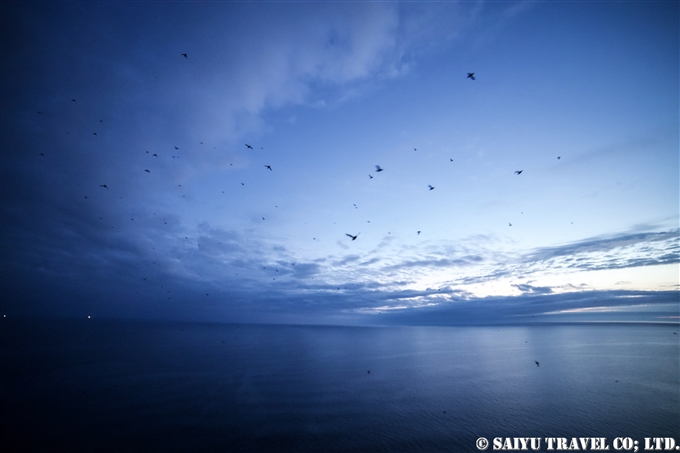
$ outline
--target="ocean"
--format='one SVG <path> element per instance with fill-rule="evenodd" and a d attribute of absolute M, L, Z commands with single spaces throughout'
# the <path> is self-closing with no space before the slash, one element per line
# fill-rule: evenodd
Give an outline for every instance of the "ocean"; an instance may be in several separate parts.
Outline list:
<path fill-rule="evenodd" d="M 365 327 L 175 323 L 87 319 L 5 319 L 1 322 L 0 443 L 4 452 L 474 452 L 479 438 L 537 437 L 543 439 L 541 450 L 547 450 L 546 437 L 603 437 L 613 452 L 615 438 L 631 438 L 643 449 L 645 438 L 668 437 L 680 443 L 680 347 L 677 324 L 553 324 L 477 327 Z"/>

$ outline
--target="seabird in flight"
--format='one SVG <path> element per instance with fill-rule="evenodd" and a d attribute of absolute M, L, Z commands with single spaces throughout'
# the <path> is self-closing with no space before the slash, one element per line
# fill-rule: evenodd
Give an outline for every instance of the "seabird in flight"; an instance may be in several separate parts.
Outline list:
<path fill-rule="evenodd" d="M 431 186 L 433 185 L 428 185 L 429 189 L 430 190 L 432 190 L 436 187 Z"/>
<path fill-rule="evenodd" d="M 150 170 L 146 169 L 145 168 L 144 172 L 150 173 Z"/>
<path fill-rule="evenodd" d="M 384 170 L 378 165 L 376 165 L 376 172 L 381 172 Z"/>
<path fill-rule="evenodd" d="M 253 149 L 253 147 L 251 145 L 247 144 L 244 145 L 249 149 Z"/>
<path fill-rule="evenodd" d="M 539 362 L 537 361 L 535 361 L 536 366 L 540 366 Z"/>
<path fill-rule="evenodd" d="M 474 73 L 467 73 L 467 78 L 469 78 L 473 80 L 475 80 Z"/>
<path fill-rule="evenodd" d="M 520 175 L 523 171 L 524 170 L 521 170 L 513 172 L 518 175 Z"/>
<path fill-rule="evenodd" d="M 99 186 L 107 189 L 108 189 L 107 185 L 105 184 Z"/>
<path fill-rule="evenodd" d="M 186 59 L 188 59 L 188 55 L 185 53 L 180 54 Z"/>
<path fill-rule="evenodd" d="M 159 156 L 155 153 L 151 156 L 153 157 L 157 157 Z"/>
<path fill-rule="evenodd" d="M 361 233 L 359 233 L 356 235 L 347 234 L 345 235 L 349 237 L 352 238 L 352 241 L 356 240 L 358 236 Z"/>
<path fill-rule="evenodd" d="M 271 171 L 273 171 L 270 165 L 265 165 L 265 167 Z"/>
<path fill-rule="evenodd" d="M 369 178 L 372 179 L 373 179 L 373 176 L 369 174 Z"/>

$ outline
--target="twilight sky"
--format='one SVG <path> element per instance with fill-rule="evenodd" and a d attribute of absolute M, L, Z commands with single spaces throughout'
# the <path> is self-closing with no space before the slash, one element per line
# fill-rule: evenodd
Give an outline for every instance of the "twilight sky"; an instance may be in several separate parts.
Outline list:
<path fill-rule="evenodd" d="M 0 309 L 8 316 L 90 316 L 225 321 L 382 324 L 510 322 L 533 320 L 635 320 L 678 321 L 680 301 L 679 154 L 680 5 L 676 2 L 466 2 L 2 2 Z"/>

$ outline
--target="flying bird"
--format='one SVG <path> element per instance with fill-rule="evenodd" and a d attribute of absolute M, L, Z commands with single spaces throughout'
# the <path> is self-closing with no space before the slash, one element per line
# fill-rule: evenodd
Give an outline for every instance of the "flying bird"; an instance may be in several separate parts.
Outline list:
<path fill-rule="evenodd" d="M 92 134 L 96 136 L 98 134 L 95 132 Z"/>
<path fill-rule="evenodd" d="M 474 73 L 467 73 L 467 78 L 469 78 L 473 80 L 475 80 Z"/>
<path fill-rule="evenodd" d="M 152 153 L 152 157 L 158 157 L 158 156 L 155 152 L 153 155 Z"/>
<path fill-rule="evenodd" d="M 150 173 L 150 170 L 146 169 L 145 168 L 144 172 Z"/>
<path fill-rule="evenodd" d="M 178 150 L 180 149 L 176 146 L 173 147 L 177 150 Z"/>
<path fill-rule="evenodd" d="M 432 189 L 436 188 L 430 185 L 428 185 L 429 189 L 430 190 L 434 190 Z"/>
<path fill-rule="evenodd" d="M 523 171 L 524 170 L 521 170 L 513 172 L 517 175 L 520 175 Z"/>
<path fill-rule="evenodd" d="M 99 186 L 107 189 L 108 189 L 107 185 L 105 184 Z"/>
<path fill-rule="evenodd" d="M 384 170 L 378 165 L 376 165 L 376 172 L 381 172 Z"/>
<path fill-rule="evenodd" d="M 454 159 L 450 158 L 450 162 L 453 162 L 453 160 Z"/>
<path fill-rule="evenodd" d="M 44 157 L 44 153 L 40 153 L 39 155 Z"/>
<path fill-rule="evenodd" d="M 71 102 L 76 102 L 76 100 L 74 99 L 72 99 Z"/>
<path fill-rule="evenodd" d="M 561 158 L 561 156 L 558 156 L 557 159 L 560 160 Z"/>
<path fill-rule="evenodd" d="M 373 179 L 373 176 L 369 174 L 369 178 L 372 179 Z"/>
<path fill-rule="evenodd" d="M 188 59 L 188 55 L 185 53 L 180 54 L 186 59 Z"/>
<path fill-rule="evenodd" d="M 417 231 L 417 235 L 420 235 L 421 233 L 421 231 Z"/>
<path fill-rule="evenodd" d="M 270 165 L 265 165 L 265 167 L 271 171 L 273 171 Z"/>
<path fill-rule="evenodd" d="M 512 226 L 512 223 L 509 223 L 509 226 Z"/>
<path fill-rule="evenodd" d="M 535 361 L 536 366 L 540 366 L 539 362 L 537 361 Z"/>
<path fill-rule="evenodd" d="M 356 240 L 358 236 L 361 233 L 359 233 L 356 235 L 347 234 L 345 235 L 349 237 L 352 238 L 352 241 Z"/>
<path fill-rule="evenodd" d="M 247 144 L 244 145 L 249 149 L 253 149 L 253 147 L 251 145 Z"/>

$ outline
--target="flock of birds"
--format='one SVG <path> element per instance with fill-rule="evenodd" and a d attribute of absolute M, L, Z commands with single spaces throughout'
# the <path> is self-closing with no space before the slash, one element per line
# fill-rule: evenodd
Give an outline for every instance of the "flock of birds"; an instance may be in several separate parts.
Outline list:
<path fill-rule="evenodd" d="M 346 232 L 346 236 L 350 238 L 353 242 L 357 239 L 360 233 L 353 235 Z M 375 165 L 375 173 L 380 173 L 385 170 L 379 165 Z M 475 80 L 474 72 L 466 74 L 468 79 Z M 245 146 L 248 150 L 252 150 L 255 148 L 251 145 L 246 143 Z M 274 171 L 271 165 L 264 165 L 264 167 L 270 171 Z M 513 173 L 520 176 L 524 170 L 517 170 Z M 431 191 L 436 187 L 432 185 L 428 185 L 428 190 Z M 188 59 L 188 54 L 186 53 L 179 54 L 186 59 Z M 171 155 L 172 159 L 179 159 L 180 155 Z M 109 189 L 109 188 L 106 184 L 102 184 L 98 187 Z M 153 153 L 150 157 L 158 158 L 159 157 L 157 153 Z M 147 168 L 142 171 L 150 174 L 151 170 Z M 371 174 L 369 174 L 369 179 L 373 179 L 375 177 Z M 177 145 L 173 147 L 177 151 L 180 149 Z M 46 155 L 42 151 L 39 155 L 44 157 Z M 417 231 L 417 235 L 421 235 L 421 230 Z M 71 102 L 76 103 L 76 99 L 71 99 Z M 97 132 L 93 132 L 93 136 L 97 136 Z M 90 199 L 85 194 L 84 199 Z M 101 123 L 104 121 L 99 118 L 99 122 Z M 455 161 L 451 158 L 449 158 L 450 162 Z M 246 184 L 241 181 L 241 185 L 243 186 Z M 560 160 L 562 156 L 558 156 L 557 159 Z M 38 114 L 42 114 L 42 111 L 38 111 Z M 146 150 L 147 155 L 151 153 Z M 264 215 L 261 220 L 265 220 Z M 353 207 L 357 208 L 356 203 Z M 412 148 L 416 151 L 417 151 L 417 148 Z M 512 226 L 511 222 L 508 226 Z M 203 145 L 203 142 L 199 143 Z M 229 165 L 233 166 L 233 163 Z"/>
<path fill-rule="evenodd" d="M 358 240 L 360 233 L 354 234 L 346 233 L 346 235 L 352 242 Z M 379 165 L 375 165 L 375 169 L 374 173 L 377 174 L 384 173 L 385 169 Z M 159 159 L 158 153 L 150 153 L 149 151 L 145 151 L 146 154 L 150 154 L 150 157 L 154 159 Z M 476 80 L 475 73 L 467 73 L 467 78 L 472 80 Z M 264 164 L 263 167 L 271 172 L 274 170 L 272 166 L 268 164 Z M 251 144 L 245 143 L 246 150 L 254 150 L 254 148 Z M 110 190 L 109 186 L 106 184 L 100 184 L 99 187 L 103 189 Z M 523 173 L 523 169 L 515 170 L 514 174 L 519 176 Z M 144 168 L 143 172 L 148 174 L 152 173 L 150 168 Z M 432 191 L 436 187 L 430 184 L 427 187 L 428 191 Z M 188 60 L 188 54 L 182 52 L 181 56 Z M 178 159 L 181 157 L 177 154 L 178 155 L 171 155 L 172 159 Z M 175 151 L 180 151 L 179 147 L 175 145 L 174 148 Z M 369 173 L 369 179 L 374 179 L 374 175 Z M 449 162 L 454 162 L 454 158 L 449 158 Z M 422 231 L 418 230 L 416 235 L 420 235 Z M 245 186 L 245 182 L 240 182 L 241 186 Z M 355 203 L 353 208 L 358 209 L 357 205 Z M 72 99 L 71 102 L 76 103 L 76 99 Z M 97 132 L 93 132 L 93 136 L 97 136 Z M 536 366 L 539 366 L 539 362 L 535 361 Z M 261 216 L 262 220 L 264 221 L 266 217 Z M 103 123 L 103 120 L 99 119 L 99 123 Z M 87 195 L 84 195 L 85 199 L 89 199 Z M 164 223 L 167 225 L 166 219 L 163 219 Z M 40 156 L 45 156 L 44 153 L 40 153 Z M 143 280 L 146 281 L 148 277 L 144 277 Z M 561 155 L 556 158 L 561 160 Z M 38 110 L 38 114 L 42 114 L 42 112 Z M 414 151 L 418 151 L 417 148 L 413 148 Z M 206 297 L 211 293 L 205 293 Z M 513 226 L 510 222 L 508 226 Z M 172 299 L 169 295 L 167 299 Z M 177 186 L 182 187 L 182 185 L 180 184 Z M 204 142 L 200 142 L 201 146 Z M 233 166 L 233 162 L 229 165 Z M 134 217 L 130 219 L 134 221 Z M 186 236 L 185 239 L 189 239 Z M 267 269 L 264 266 L 263 269 Z M 278 272 L 278 269 L 275 271 Z M 171 291 L 167 291 L 168 293 Z M 102 217 L 99 218 L 102 219 Z M 313 239 L 316 240 L 316 238 Z M 276 280 L 276 278 L 273 279 Z"/>

